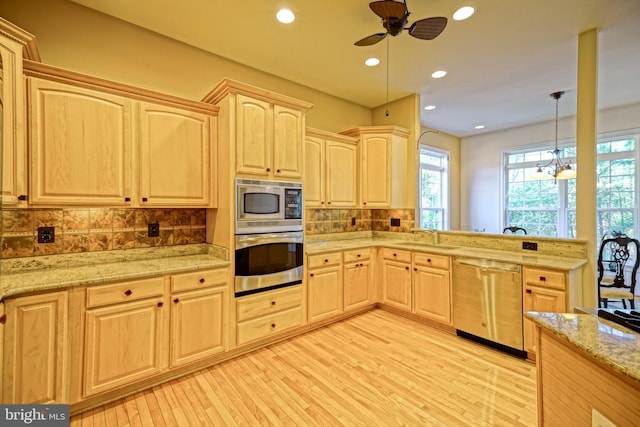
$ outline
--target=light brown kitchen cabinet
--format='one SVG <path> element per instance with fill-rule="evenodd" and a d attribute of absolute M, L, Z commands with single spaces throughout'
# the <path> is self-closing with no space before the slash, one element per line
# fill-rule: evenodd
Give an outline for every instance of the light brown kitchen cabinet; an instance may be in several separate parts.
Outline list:
<path fill-rule="evenodd" d="M 408 140 L 410 134 L 408 130 L 395 126 L 367 126 L 349 130 L 341 133 L 360 139 L 360 160 L 361 168 L 359 173 L 360 191 L 360 205 L 367 208 L 404 208 L 415 205 L 415 186 L 410 179 L 414 175 L 408 172 L 408 167 L 413 164 L 415 156 L 413 150 L 410 150 Z"/>
<path fill-rule="evenodd" d="M 409 251 L 387 248 L 382 248 L 382 303 L 405 311 L 410 312 L 412 307 L 412 281 L 411 258 L 411 252 Z"/>
<path fill-rule="evenodd" d="M 202 100 L 217 105 L 224 111 L 225 122 L 221 124 L 220 138 L 230 143 L 233 147 L 231 153 L 235 152 L 235 159 L 228 159 L 235 163 L 235 174 L 240 177 L 257 177 L 272 179 L 298 181 L 302 180 L 304 130 L 305 126 L 305 113 L 312 105 L 305 102 L 229 79 L 225 79 Z"/>
<path fill-rule="evenodd" d="M 61 204 L 68 205 L 128 205 L 132 197 L 132 129 L 131 125 L 132 103 L 127 98 L 98 91 L 36 78 L 28 78 L 30 160 L 30 186 L 29 203 L 33 205 Z"/>
<path fill-rule="evenodd" d="M 413 312 L 430 319 L 446 324 L 451 325 L 452 321 L 451 314 L 451 291 L 450 268 L 450 257 L 442 255 L 417 252 L 413 252 L 413 293 L 414 297 Z"/>
<path fill-rule="evenodd" d="M 228 269 L 223 269 L 175 275 L 171 277 L 171 311 L 170 348 L 169 354 L 171 367 L 181 366 L 190 362 L 220 353 L 227 349 L 228 312 L 227 306 L 229 275 Z"/>
<path fill-rule="evenodd" d="M 68 364 L 69 359 L 68 336 L 68 292 L 62 291 L 5 300 L 5 304 L 4 343 L 2 388 L 2 402 L 10 404 L 36 404 L 67 403 L 69 391 Z"/>
<path fill-rule="evenodd" d="M 212 142 L 213 116 L 202 113 L 154 103 L 140 102 L 138 115 L 140 171 L 139 178 L 139 197 L 140 206 L 168 206 L 211 207 L 216 197 L 212 195 L 213 185 L 213 151 L 216 147 Z"/>
<path fill-rule="evenodd" d="M 305 142 L 305 170 L 304 174 L 305 192 L 305 207 L 357 207 L 358 139 L 311 128 L 307 128 Z"/>
<path fill-rule="evenodd" d="M 162 356 L 166 343 L 166 330 L 164 323 L 165 309 L 163 296 L 165 279 L 161 277 L 87 288 L 87 308 L 85 316 L 84 381 L 83 396 L 86 397 L 140 380 L 162 371 Z"/>
<path fill-rule="evenodd" d="M 303 304 L 303 293 L 302 284 L 236 298 L 236 340 L 238 345 L 244 345 L 262 339 L 270 337 L 304 324 L 302 302 Z"/>
<path fill-rule="evenodd" d="M 371 288 L 373 267 L 371 263 L 371 248 L 352 250 L 343 252 L 343 287 L 344 291 L 343 304 L 345 312 L 362 308 L 371 305 L 372 299 L 372 292 Z"/>
<path fill-rule="evenodd" d="M 542 312 L 552 312 L 561 313 L 567 311 L 566 284 L 566 280 L 565 273 L 561 271 L 527 267 L 523 267 L 523 312 L 531 311 Z M 536 345 L 537 340 L 535 324 L 524 317 L 524 349 L 528 354 L 530 358 L 534 358 L 537 350 Z"/>
<path fill-rule="evenodd" d="M 324 320 L 338 315 L 343 312 L 343 295 L 342 254 L 339 252 L 324 254 L 307 256 L 307 265 L 308 271 L 307 275 L 308 323 Z"/>

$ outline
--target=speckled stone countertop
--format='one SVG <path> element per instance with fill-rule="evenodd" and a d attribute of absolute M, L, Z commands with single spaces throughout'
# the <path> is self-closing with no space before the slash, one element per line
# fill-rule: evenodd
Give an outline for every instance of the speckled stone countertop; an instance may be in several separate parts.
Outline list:
<path fill-rule="evenodd" d="M 580 267 L 586 263 L 586 259 L 563 256 L 546 255 L 503 250 L 487 249 L 475 247 L 454 246 L 434 244 L 425 241 L 400 239 L 389 234 L 380 234 L 375 236 L 365 235 L 348 239 L 324 240 L 312 240 L 306 242 L 305 250 L 308 255 L 378 246 L 382 246 L 408 250 L 448 255 L 456 257 L 484 258 L 523 265 L 549 268 L 570 271 Z"/>
<path fill-rule="evenodd" d="M 131 280 L 148 277 L 229 266 L 228 250 L 203 244 L 201 245 L 190 245 L 105 252 L 58 255 L 29 258 L 3 259 L 0 268 L 0 299 L 25 293 L 51 290 L 83 285 L 90 285 L 125 280 Z"/>
<path fill-rule="evenodd" d="M 634 381 L 640 386 L 640 335 L 624 327 L 590 314 L 526 312 L 525 316 L 546 330 L 575 346 L 575 347 L 616 372 L 620 373 Z"/>

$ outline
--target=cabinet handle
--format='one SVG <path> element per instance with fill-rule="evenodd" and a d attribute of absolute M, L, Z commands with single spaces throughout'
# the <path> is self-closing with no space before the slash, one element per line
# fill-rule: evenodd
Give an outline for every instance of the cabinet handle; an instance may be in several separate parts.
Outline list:
<path fill-rule="evenodd" d="M 18 200 L 22 201 L 26 201 L 28 200 L 28 196 L 26 195 L 19 195 L 18 198 Z"/>
<path fill-rule="evenodd" d="M 158 302 L 157 305 L 157 307 L 163 307 L 163 302 Z"/>
<path fill-rule="evenodd" d="M 269 172 L 272 170 L 270 168 L 266 168 L 266 171 Z"/>
<path fill-rule="evenodd" d="M 142 200 L 142 202 L 147 202 L 148 200 L 148 198 L 147 197 L 143 197 Z"/>
<path fill-rule="evenodd" d="M 204 278 L 200 278 L 199 281 L 201 283 L 205 283 L 206 280 Z"/>
<path fill-rule="evenodd" d="M 358 259 L 360 256 L 361 258 L 361 254 L 357 254 Z"/>
<path fill-rule="evenodd" d="M 367 203 L 368 202 L 363 202 L 363 205 L 366 205 Z"/>
<path fill-rule="evenodd" d="M 309 274 L 310 277 L 314 277 L 314 274 L 312 273 Z"/>
<path fill-rule="evenodd" d="M 544 276 L 540 276 L 539 280 L 543 282 L 547 281 L 546 280 L 546 277 Z"/>
<path fill-rule="evenodd" d="M 271 301 L 271 305 L 274 306 L 276 305 L 276 301 Z"/>
<path fill-rule="evenodd" d="M 365 265 L 362 263 L 360 263 L 359 266 L 362 267 Z"/>
<path fill-rule="evenodd" d="M 331 201 L 330 201 L 328 202 L 327 203 L 327 204 L 331 204 Z"/>
<path fill-rule="evenodd" d="M 397 257 L 397 254 L 395 253 L 394 252 L 393 257 Z"/>
<path fill-rule="evenodd" d="M 128 289 L 123 293 L 127 296 L 129 296 L 134 292 L 132 291 L 129 289 Z"/>
<path fill-rule="evenodd" d="M 6 314 L 2 314 L 1 316 L 0 314 L 0 324 L 5 324 L 6 322 L 7 317 Z"/>
<path fill-rule="evenodd" d="M 126 202 L 130 202 L 131 200 L 131 198 L 129 197 L 125 197 L 124 200 Z"/>
<path fill-rule="evenodd" d="M 532 290 L 530 289 L 526 289 L 526 293 L 529 294 L 533 293 L 532 292 Z"/>
<path fill-rule="evenodd" d="M 404 268 L 407 270 L 411 269 L 407 266 Z"/>
<path fill-rule="evenodd" d="M 432 262 L 430 258 L 428 258 L 427 261 L 429 263 L 431 263 Z"/>
<path fill-rule="evenodd" d="M 322 204 L 324 204 L 324 201 L 319 202 Z"/>
<path fill-rule="evenodd" d="M 272 323 L 271 326 L 271 328 L 275 329 L 276 328 L 276 324 L 274 323 Z"/>
<path fill-rule="evenodd" d="M 326 259 L 325 258 L 324 263 L 328 263 L 329 261 L 330 260 Z"/>
<path fill-rule="evenodd" d="M 179 298 L 175 298 L 173 301 L 175 304 L 176 302 L 176 304 L 180 302 Z"/>
<path fill-rule="evenodd" d="M 279 173 L 282 171 L 279 169 L 277 169 L 276 172 Z"/>
<path fill-rule="evenodd" d="M 418 271 L 418 269 L 414 267 L 414 271 Z"/>

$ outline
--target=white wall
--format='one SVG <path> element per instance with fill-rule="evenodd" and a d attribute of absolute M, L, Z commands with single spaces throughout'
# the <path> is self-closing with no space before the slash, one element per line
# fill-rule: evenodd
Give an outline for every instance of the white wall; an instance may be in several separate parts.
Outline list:
<path fill-rule="evenodd" d="M 460 205 L 461 231 L 484 230 L 489 233 L 501 233 L 503 226 L 503 180 L 502 157 L 504 152 L 515 147 L 547 147 L 553 145 L 555 128 L 553 120 L 536 124 L 468 137 L 461 138 L 460 169 L 461 195 Z M 600 134 L 640 128 L 640 103 L 627 106 L 601 111 L 598 114 L 597 133 Z M 559 119 L 558 132 L 559 144 L 568 139 L 575 139 L 575 117 Z M 578 221 L 581 216 L 595 213 L 578 212 Z"/>

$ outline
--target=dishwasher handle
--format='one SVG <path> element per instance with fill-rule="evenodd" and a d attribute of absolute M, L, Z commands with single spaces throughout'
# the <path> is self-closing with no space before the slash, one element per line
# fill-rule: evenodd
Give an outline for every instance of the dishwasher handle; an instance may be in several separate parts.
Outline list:
<path fill-rule="evenodd" d="M 482 259 L 462 258 L 455 258 L 453 263 L 475 267 L 479 268 L 483 270 L 491 270 L 513 272 L 520 272 L 520 265 L 498 262 L 491 260 Z"/>

